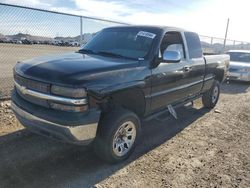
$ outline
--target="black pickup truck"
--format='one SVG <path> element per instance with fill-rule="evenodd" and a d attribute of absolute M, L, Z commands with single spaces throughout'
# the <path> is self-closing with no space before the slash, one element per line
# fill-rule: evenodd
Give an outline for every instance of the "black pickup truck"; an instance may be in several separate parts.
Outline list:
<path fill-rule="evenodd" d="M 109 162 L 118 162 L 125 159 L 130 155 L 139 139 L 141 128 L 140 120 L 156 116 L 167 110 L 174 112 L 175 107 L 189 102 L 201 97 L 205 107 L 213 108 L 218 101 L 220 90 L 220 84 L 226 77 L 229 64 L 229 55 L 219 55 L 203 56 L 201 45 L 198 35 L 195 33 L 172 27 L 140 26 L 120 26 L 103 29 L 89 42 L 76 52 L 63 55 L 42 57 L 17 63 L 14 69 L 14 80 L 15 86 L 12 96 L 12 108 L 17 118 L 22 124 L 33 132 L 63 141 L 79 144 L 86 144 L 93 143 L 94 149 L 99 157 Z"/>

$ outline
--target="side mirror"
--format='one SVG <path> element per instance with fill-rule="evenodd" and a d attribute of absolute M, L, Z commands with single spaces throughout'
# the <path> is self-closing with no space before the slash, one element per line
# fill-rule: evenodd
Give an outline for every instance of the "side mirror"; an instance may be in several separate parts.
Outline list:
<path fill-rule="evenodd" d="M 181 55 L 179 51 L 171 51 L 165 50 L 163 54 L 163 62 L 170 63 L 177 63 L 181 61 Z"/>

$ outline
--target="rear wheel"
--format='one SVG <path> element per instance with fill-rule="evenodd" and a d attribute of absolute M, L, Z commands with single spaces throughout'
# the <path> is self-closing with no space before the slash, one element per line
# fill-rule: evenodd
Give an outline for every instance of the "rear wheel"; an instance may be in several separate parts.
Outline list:
<path fill-rule="evenodd" d="M 133 151 L 136 145 L 140 135 L 141 128 L 139 119 L 136 114 L 127 110 L 123 110 L 109 112 L 106 116 L 102 118 L 99 124 L 96 139 L 94 143 L 94 150 L 98 157 L 107 162 L 112 163 L 116 163 L 126 159 Z"/>
<path fill-rule="evenodd" d="M 202 96 L 202 100 L 203 104 L 206 108 L 214 108 L 218 101 L 220 93 L 220 83 L 216 80 L 215 80 L 211 88 Z"/>

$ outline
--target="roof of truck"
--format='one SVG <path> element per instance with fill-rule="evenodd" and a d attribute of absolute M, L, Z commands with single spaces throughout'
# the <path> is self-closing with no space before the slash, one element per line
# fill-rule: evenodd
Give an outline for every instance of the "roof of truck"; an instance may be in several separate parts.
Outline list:
<path fill-rule="evenodd" d="M 108 27 L 111 28 L 141 28 L 139 27 L 143 28 L 156 29 L 168 30 L 172 31 L 170 30 L 177 31 L 186 31 L 185 29 L 169 26 L 161 26 L 145 25 L 121 25 L 123 26 L 118 26 Z"/>

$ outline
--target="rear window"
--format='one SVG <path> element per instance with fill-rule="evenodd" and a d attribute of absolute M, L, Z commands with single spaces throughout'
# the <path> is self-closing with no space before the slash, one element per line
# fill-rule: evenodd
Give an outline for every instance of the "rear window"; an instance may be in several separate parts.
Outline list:
<path fill-rule="evenodd" d="M 199 37 L 196 33 L 190 32 L 185 32 L 185 36 L 187 43 L 187 45 L 189 53 L 189 58 L 201 58 L 203 55 L 200 41 Z"/>

